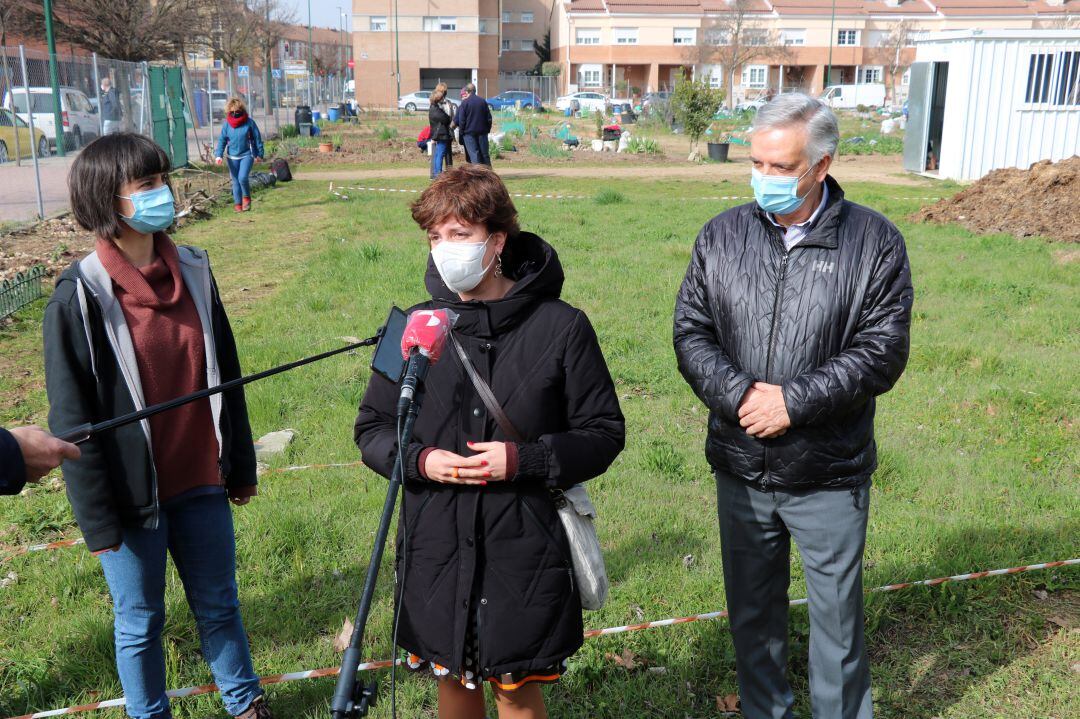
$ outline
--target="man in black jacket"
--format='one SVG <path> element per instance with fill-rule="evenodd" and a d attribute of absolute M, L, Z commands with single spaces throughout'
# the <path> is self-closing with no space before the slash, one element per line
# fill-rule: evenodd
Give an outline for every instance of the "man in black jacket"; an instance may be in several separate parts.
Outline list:
<path fill-rule="evenodd" d="M 104 77 L 101 81 L 99 99 L 100 97 L 100 110 L 103 123 L 103 134 L 108 135 L 119 131 L 123 112 L 118 91 L 112 86 L 110 77 Z"/>
<path fill-rule="evenodd" d="M 780 95 L 757 113 L 751 139 L 752 179 L 756 202 L 736 207 L 708 221 L 698 236 L 675 309 L 674 342 L 681 373 L 710 411 L 706 454 L 716 475 L 724 573 L 743 714 L 749 719 L 790 717 L 793 697 L 786 675 L 790 539 L 794 538 L 803 560 L 810 614 L 810 692 L 814 717 L 821 719 L 868 719 L 872 715 L 869 666 L 864 643 L 862 572 L 871 475 L 877 465 L 873 428 L 875 397 L 889 390 L 901 375 L 908 356 L 912 287 L 904 240 L 896 228 L 880 214 L 850 202 L 828 171 L 838 143 L 837 119 L 826 105 L 804 94 Z"/>
<path fill-rule="evenodd" d="M 458 108 L 454 118 L 454 123 L 460 130 L 462 142 L 465 146 L 469 162 L 483 164 L 491 166 L 488 137 L 492 127 L 492 117 L 490 108 L 485 99 L 476 94 L 476 88 L 473 83 L 469 83 L 463 88 L 467 95 Z"/>
<path fill-rule="evenodd" d="M 23 488 L 26 482 L 36 481 L 58 466 L 65 459 L 77 459 L 81 453 L 76 445 L 61 440 L 36 426 L 31 426 L 7 430 L 0 427 L 0 495 L 17 495 Z"/>

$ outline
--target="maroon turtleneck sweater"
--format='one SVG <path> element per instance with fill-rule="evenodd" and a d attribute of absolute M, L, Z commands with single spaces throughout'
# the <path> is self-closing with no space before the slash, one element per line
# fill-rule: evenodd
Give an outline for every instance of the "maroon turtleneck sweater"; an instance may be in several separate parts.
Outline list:
<path fill-rule="evenodd" d="M 146 405 L 152 405 L 206 388 L 206 365 L 202 326 L 196 306 L 182 279 L 177 248 L 164 232 L 154 235 L 155 261 L 146 267 L 136 268 L 111 240 L 97 239 L 96 249 L 104 267 L 112 280 L 115 294 L 123 310 L 132 339 Z M 158 480 L 158 500 L 164 502 L 199 488 L 224 485 L 218 464 L 218 446 L 209 399 L 202 399 L 149 418 L 153 458 Z"/>

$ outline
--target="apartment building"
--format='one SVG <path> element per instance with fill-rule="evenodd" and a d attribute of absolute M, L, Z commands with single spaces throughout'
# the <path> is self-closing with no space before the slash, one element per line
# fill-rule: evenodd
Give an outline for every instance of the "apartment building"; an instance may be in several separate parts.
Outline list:
<path fill-rule="evenodd" d="M 553 0 L 396 0 L 396 16 L 394 0 L 353 0 L 353 13 L 356 96 L 361 105 L 376 107 L 396 106 L 397 94 L 433 89 L 438 82 L 446 82 L 454 91 L 468 82 L 475 82 L 481 93 L 493 95 L 499 91 L 501 74 L 523 73 L 533 69 L 538 61 L 533 41 L 542 41 L 553 19 Z"/>
<path fill-rule="evenodd" d="M 906 96 L 907 70 L 914 58 L 914 41 L 933 31 L 980 29 L 984 30 L 1056 27 L 1080 20 L 1080 0 L 683 0 L 563 0 L 556 6 L 552 30 L 552 55 L 563 67 L 561 78 L 563 92 L 590 87 L 619 94 L 670 89 L 680 75 L 709 78 L 710 84 L 740 99 L 796 88 L 818 94 L 828 84 L 884 83 L 891 90 L 895 81 L 898 102 Z M 732 56 L 732 45 L 741 46 L 737 63 Z"/>

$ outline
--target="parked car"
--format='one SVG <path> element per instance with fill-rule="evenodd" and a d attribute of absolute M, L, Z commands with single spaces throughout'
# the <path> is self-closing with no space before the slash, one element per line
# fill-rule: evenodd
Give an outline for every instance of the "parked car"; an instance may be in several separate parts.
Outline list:
<path fill-rule="evenodd" d="M 398 109 L 403 109 L 410 113 L 420 110 L 427 111 L 430 106 L 430 97 L 433 91 L 421 90 L 400 97 L 398 101 Z"/>
<path fill-rule="evenodd" d="M 520 102 L 521 109 L 542 109 L 542 104 L 540 98 L 535 93 L 527 91 L 508 91 L 487 99 L 487 101 L 490 107 L 494 110 L 498 110 L 517 107 Z"/>
<path fill-rule="evenodd" d="M 223 120 L 225 116 L 225 108 L 229 98 L 228 92 L 222 90 L 210 91 L 210 107 L 214 120 Z"/>
<path fill-rule="evenodd" d="M 755 113 L 766 104 L 766 100 L 762 98 L 758 98 L 754 99 L 745 99 L 737 104 L 734 109 L 737 112 L 751 112 Z M 721 104 L 721 109 L 723 109 L 723 104 Z"/>
<path fill-rule="evenodd" d="M 591 111 L 598 111 L 603 112 L 606 108 L 608 104 L 608 98 L 604 95 L 598 92 L 590 91 L 580 91 L 556 98 L 556 108 L 563 111 L 571 107 L 575 99 L 581 109 L 587 109 Z"/>
<path fill-rule="evenodd" d="M 17 148 L 20 157 L 25 158 L 32 157 L 32 145 L 36 146 L 38 157 L 47 157 L 49 153 L 49 142 L 43 131 L 35 127 L 33 133 L 33 143 L 31 139 L 31 133 L 29 125 L 11 111 L 5 108 L 0 108 L 0 164 L 15 160 Z"/>
<path fill-rule="evenodd" d="M 83 92 L 74 88 L 60 86 L 62 124 L 68 149 L 77 149 L 96 137 L 99 133 L 99 124 L 97 111 Z M 33 126 L 43 131 L 53 148 L 56 144 L 56 131 L 51 87 L 29 87 L 30 101 L 28 103 L 26 91 L 22 88 L 16 88 L 5 93 L 3 107 L 12 110 L 25 122 L 29 122 L 29 112 L 33 112 Z"/>

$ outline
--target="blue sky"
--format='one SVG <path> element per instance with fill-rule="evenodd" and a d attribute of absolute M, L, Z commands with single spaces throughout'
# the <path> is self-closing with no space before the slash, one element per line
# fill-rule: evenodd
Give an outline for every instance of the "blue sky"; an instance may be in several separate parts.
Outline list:
<path fill-rule="evenodd" d="M 352 0 L 311 0 L 311 17 L 313 26 L 339 28 L 338 11 L 339 5 L 348 15 L 347 21 L 349 30 L 352 30 Z M 295 9 L 296 20 L 298 24 L 306 25 L 308 21 L 308 0 L 282 0 L 283 5 L 289 6 Z"/>

